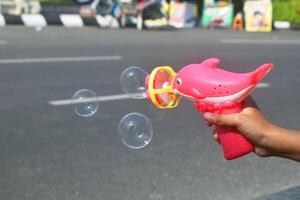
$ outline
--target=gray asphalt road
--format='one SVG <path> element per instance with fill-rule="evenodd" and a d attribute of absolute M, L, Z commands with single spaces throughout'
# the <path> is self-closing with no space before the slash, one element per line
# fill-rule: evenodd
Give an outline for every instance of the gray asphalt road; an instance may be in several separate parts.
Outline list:
<path fill-rule="evenodd" d="M 163 111 L 155 109 L 149 102 L 142 100 L 127 100 L 101 103 L 99 110 L 92 118 L 82 118 L 75 115 L 71 106 L 56 107 L 48 104 L 48 100 L 69 99 L 77 89 L 90 88 L 99 95 L 120 94 L 119 76 L 124 68 L 131 65 L 141 66 L 149 72 L 157 65 L 172 65 L 176 70 L 186 64 L 197 62 L 212 56 L 221 58 L 224 69 L 239 71 L 249 71 L 267 62 L 274 62 L 276 67 L 263 82 L 270 83 L 270 87 L 257 89 L 254 93 L 255 98 L 268 118 L 275 123 L 291 128 L 300 129 L 299 123 L 300 47 L 299 32 L 247 33 L 196 30 L 188 31 L 161 31 L 138 32 L 134 30 L 101 30 L 93 28 L 69 29 L 58 27 L 47 28 L 40 32 L 30 28 L 16 27 L 1 28 L 0 38 L 0 108 L 0 198 L 7 200 L 161 200 L 223 200 L 232 199 L 247 200 L 300 185 L 300 170 L 299 163 L 279 158 L 262 159 L 252 155 L 228 162 L 223 159 L 220 147 L 212 140 L 210 130 L 203 125 L 201 117 L 194 109 L 190 102 L 184 101 L 178 109 Z M 117 126 L 121 117 L 130 112 L 140 112 L 146 114 L 152 121 L 155 133 L 152 141 L 146 148 L 139 150 L 128 149 L 120 141 L 117 131 Z M 19 58 L 39 58 L 104 56 L 121 55 L 121 60 L 108 61 L 28 62 L 17 63 Z M 11 59 L 9 64 L 1 59 Z M 253 40 L 260 40 L 259 44 Z"/>

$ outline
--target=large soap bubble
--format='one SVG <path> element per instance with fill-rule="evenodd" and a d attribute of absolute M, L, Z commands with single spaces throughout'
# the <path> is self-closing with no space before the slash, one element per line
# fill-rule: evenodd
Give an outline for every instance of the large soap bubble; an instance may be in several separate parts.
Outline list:
<path fill-rule="evenodd" d="M 135 99 L 141 99 L 146 98 L 146 88 L 147 90 L 145 83 L 147 75 L 148 75 L 146 71 L 139 67 L 133 66 L 127 68 L 122 72 L 121 77 L 121 86 L 123 91 L 130 96 Z"/>
<path fill-rule="evenodd" d="M 97 111 L 99 106 L 98 103 L 95 98 L 96 98 L 96 94 L 92 91 L 88 89 L 82 89 L 80 90 L 79 90 L 74 94 L 72 98 L 74 110 L 77 115 L 84 117 L 88 117 L 94 115 Z"/>
<path fill-rule="evenodd" d="M 123 144 L 130 148 L 137 149 L 143 148 L 144 147 L 149 144 L 152 139 L 153 133 L 152 125 L 148 117 L 140 113 L 132 113 L 125 115 L 121 120 L 118 127 L 121 140 Z"/>

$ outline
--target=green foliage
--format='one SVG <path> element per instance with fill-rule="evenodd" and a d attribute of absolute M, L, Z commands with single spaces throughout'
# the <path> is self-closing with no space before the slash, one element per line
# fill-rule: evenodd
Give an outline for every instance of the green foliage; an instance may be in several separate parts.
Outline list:
<path fill-rule="evenodd" d="M 300 23 L 300 0 L 273 0 L 273 20 L 290 21 L 288 22 L 296 23 Z"/>

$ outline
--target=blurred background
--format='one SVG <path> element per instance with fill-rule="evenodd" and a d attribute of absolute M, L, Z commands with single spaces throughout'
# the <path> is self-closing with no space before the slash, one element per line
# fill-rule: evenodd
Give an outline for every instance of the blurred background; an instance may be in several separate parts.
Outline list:
<path fill-rule="evenodd" d="M 157 66 L 172 66 L 175 71 L 190 63 L 198 63 L 211 56 L 221 59 L 220 68 L 237 72 L 250 72 L 265 63 L 274 63 L 275 67 L 254 92 L 253 96 L 268 119 L 274 123 L 289 128 L 299 130 L 300 97 L 299 93 L 300 77 L 299 57 L 300 47 L 300 0 L 217 1 L 213 0 L 185 1 L 147 0 L 138 1 L 126 0 L 0 0 L 0 159 L 0 199 L 12 200 L 192 200 L 300 199 L 300 170 L 299 163 L 279 158 L 259 158 L 253 154 L 231 161 L 224 160 L 221 147 L 213 140 L 211 130 L 204 125 L 201 115 L 194 109 L 192 103 L 184 100 L 176 109 L 160 110 L 154 107 L 151 102 L 144 99 L 125 99 L 120 82 L 120 76 L 127 67 L 138 66 L 149 73 Z M 122 143 L 118 129 L 119 122 L 126 115 L 133 112 L 143 113 L 152 124 L 153 136 L 150 144 L 140 149 L 131 149 Z M 90 108 L 99 108 L 88 113 L 89 117 L 78 116 L 78 107 L 72 103 L 72 96 L 82 89 L 88 89 L 94 92 L 91 97 L 100 100 Z M 115 101 L 99 101 L 108 98 Z"/>
<path fill-rule="evenodd" d="M 110 16 L 118 20 L 118 25 L 122 27 L 135 26 L 139 29 L 162 28 L 168 26 L 179 28 L 193 28 L 197 27 L 214 28 L 228 28 L 232 26 L 232 28 L 241 30 L 245 27 L 246 31 L 271 31 L 272 27 L 280 29 L 287 28 L 299 29 L 300 17 L 300 5 L 298 0 L 264 0 L 260 1 L 232 0 L 197 0 L 181 1 L 159 0 L 97 0 L 5 0 L 1 0 L 0 9 L 2 14 L 7 15 L 18 16 L 24 14 L 41 14 L 45 15 L 46 21 L 51 21 L 48 24 L 54 23 L 56 17 L 55 14 L 77 14 L 85 18 L 92 18 L 98 15 L 97 20 L 99 24 L 99 15 L 104 16 Z M 9 23 L 19 23 L 17 19 L 12 17 Z"/>

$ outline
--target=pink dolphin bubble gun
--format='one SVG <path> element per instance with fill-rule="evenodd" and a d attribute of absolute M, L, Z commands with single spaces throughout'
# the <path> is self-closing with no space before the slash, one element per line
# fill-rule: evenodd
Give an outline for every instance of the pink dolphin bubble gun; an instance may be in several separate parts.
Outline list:
<path fill-rule="evenodd" d="M 209 58 L 198 64 L 192 64 L 185 66 L 176 74 L 170 66 L 156 67 L 146 79 L 147 93 L 147 97 L 156 107 L 161 109 L 174 108 L 178 105 L 182 97 L 183 97 L 194 102 L 195 107 L 202 113 L 207 112 L 222 114 L 240 113 L 243 108 L 244 99 L 254 90 L 256 86 L 273 67 L 273 64 L 269 63 L 261 66 L 252 72 L 246 73 L 235 73 L 223 70 L 218 67 L 219 59 L 215 58 Z M 236 159 L 253 151 L 253 145 L 235 129 L 231 127 L 221 126 L 216 127 L 220 142 L 223 148 L 224 158 L 228 160 Z"/>

